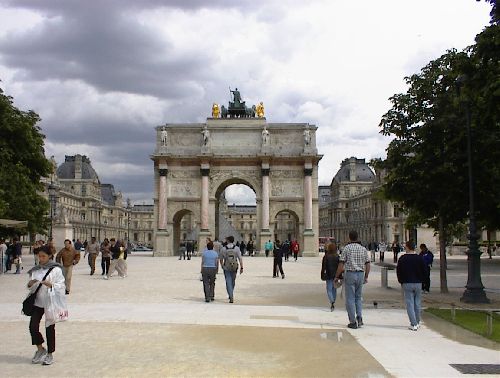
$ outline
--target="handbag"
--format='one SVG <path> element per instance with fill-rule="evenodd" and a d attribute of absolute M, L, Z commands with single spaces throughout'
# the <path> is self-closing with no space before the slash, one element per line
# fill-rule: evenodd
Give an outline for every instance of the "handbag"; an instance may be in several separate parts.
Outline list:
<path fill-rule="evenodd" d="M 27 316 L 31 316 L 33 314 L 35 305 L 36 296 L 42 284 L 40 282 L 37 288 L 37 289 L 26 297 L 22 304 L 22 313 Z M 45 280 L 53 268 L 52 266 L 45 275 L 42 280 L 43 281 Z"/>
<path fill-rule="evenodd" d="M 45 309 L 45 313 L 46 327 L 54 324 L 58 322 L 66 321 L 68 318 L 68 310 L 64 293 L 57 291 L 52 288 L 48 289 L 48 303 Z"/>

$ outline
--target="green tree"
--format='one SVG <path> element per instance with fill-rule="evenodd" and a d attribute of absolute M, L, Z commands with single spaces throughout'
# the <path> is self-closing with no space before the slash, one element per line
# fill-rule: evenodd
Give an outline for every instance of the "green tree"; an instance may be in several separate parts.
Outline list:
<path fill-rule="evenodd" d="M 441 266 L 441 292 L 447 292 L 445 245 L 449 232 L 457 223 L 466 220 L 469 207 L 466 144 L 466 119 L 464 111 L 466 105 L 471 111 L 471 124 L 473 143 L 472 164 L 475 176 L 477 218 L 481 224 L 499 228 L 499 197 L 496 188 L 500 179 L 498 144 L 500 139 L 498 117 L 498 67 L 498 44 L 496 56 L 487 48 L 478 44 L 463 52 L 452 50 L 428 64 L 417 74 L 405 78 L 409 88 L 407 92 L 390 97 L 392 108 L 383 116 L 380 125 L 382 134 L 396 137 L 388 146 L 386 160 L 377 164 L 389 171 L 383 190 L 388 199 L 399 201 L 410 212 L 413 222 L 426 223 L 439 231 Z M 469 78 L 461 95 L 457 95 L 457 78 L 465 73 Z M 484 44 L 498 42 L 498 31 L 496 29 Z M 477 37 L 479 41 L 497 25 L 492 25 Z M 497 71 L 491 71 L 495 63 Z"/>
<path fill-rule="evenodd" d="M 48 176 L 52 168 L 44 153 L 44 136 L 37 124 L 40 120 L 39 116 L 33 111 L 22 111 L 14 106 L 12 97 L 5 95 L 0 87 L 0 149 L 1 153 L 0 164 L 0 218 L 4 218 L 28 221 L 27 230 L 15 230 L 13 231 L 35 233 L 45 231 L 47 226 L 48 201 L 39 193 L 44 190 L 40 178 Z M 14 232 L 3 229 L 0 233 L 7 234 Z"/>

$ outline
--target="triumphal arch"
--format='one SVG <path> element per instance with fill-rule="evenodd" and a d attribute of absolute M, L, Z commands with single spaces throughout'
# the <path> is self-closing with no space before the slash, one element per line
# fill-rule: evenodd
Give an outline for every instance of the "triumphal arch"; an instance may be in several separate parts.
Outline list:
<path fill-rule="evenodd" d="M 203 123 L 170 123 L 156 127 L 156 148 L 151 158 L 154 162 L 155 256 L 169 256 L 177 254 L 181 240 L 180 229 L 181 219 L 188 213 L 193 227 L 198 230 L 196 238 L 200 249 L 204 248 L 207 238 L 223 240 L 225 236 L 219 226 L 219 198 L 227 186 L 234 184 L 245 184 L 255 192 L 257 225 L 255 245 L 263 252 L 265 242 L 273 239 L 276 215 L 286 211 L 296 219 L 298 226 L 297 238 L 303 255 L 318 255 L 318 163 L 322 156 L 318 154 L 316 146 L 316 126 L 305 123 L 267 123 L 262 103 L 248 108 L 236 90 L 234 101 L 230 102 L 228 108 L 214 104 L 211 116 Z"/>

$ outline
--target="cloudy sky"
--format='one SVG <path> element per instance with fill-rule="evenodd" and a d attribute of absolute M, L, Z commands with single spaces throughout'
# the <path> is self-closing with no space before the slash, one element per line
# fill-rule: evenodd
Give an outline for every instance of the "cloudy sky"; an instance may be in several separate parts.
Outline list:
<path fill-rule="evenodd" d="M 152 161 L 148 158 L 154 147 L 154 127 L 169 122 L 203 122 L 210 114 L 212 102 L 225 103 L 229 100 L 228 87 L 238 87 L 247 103 L 265 102 L 267 122 L 306 122 L 318 125 L 317 145 L 323 157 L 319 171 L 319 184 L 329 184 L 344 157 L 367 158 L 384 157 L 388 139 L 378 134 L 380 117 L 389 109 L 389 96 L 406 90 L 403 79 L 451 48 L 461 49 L 473 43 L 475 36 L 489 23 L 489 4 L 472 0 L 359 0 L 288 0 L 164 0 L 0 0 L 0 85 L 20 109 L 32 109 L 41 115 L 47 156 L 54 155 L 59 164 L 64 161 L 64 155 L 83 154 L 89 156 L 102 182 L 111 183 L 136 203 L 152 201 Z M 232 203 L 242 191 L 235 191 L 229 199 Z"/>

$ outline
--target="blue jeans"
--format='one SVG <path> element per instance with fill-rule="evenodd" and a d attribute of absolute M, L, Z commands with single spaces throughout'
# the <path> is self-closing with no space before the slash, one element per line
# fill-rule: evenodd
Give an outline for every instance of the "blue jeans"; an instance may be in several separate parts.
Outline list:
<path fill-rule="evenodd" d="M 346 308 L 348 315 L 350 324 L 356 322 L 357 318 L 362 318 L 362 290 L 364 282 L 364 271 L 357 272 L 351 271 L 346 271 L 344 281 L 346 297 L 345 298 Z"/>
<path fill-rule="evenodd" d="M 224 270 L 225 281 L 226 283 L 226 288 L 228 295 L 230 299 L 233 299 L 233 294 L 234 290 L 237 271 L 234 271 Z"/>
<path fill-rule="evenodd" d="M 331 302 L 329 303 L 335 303 L 336 300 L 337 290 L 334 286 L 334 280 L 332 279 L 327 279 L 326 282 L 326 289 L 329 301 Z"/>
<path fill-rule="evenodd" d="M 407 313 L 411 324 L 413 326 L 417 325 L 420 321 L 421 303 L 421 283 L 403 283 L 402 286 L 404 291 L 404 295 Z"/>

